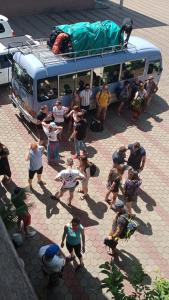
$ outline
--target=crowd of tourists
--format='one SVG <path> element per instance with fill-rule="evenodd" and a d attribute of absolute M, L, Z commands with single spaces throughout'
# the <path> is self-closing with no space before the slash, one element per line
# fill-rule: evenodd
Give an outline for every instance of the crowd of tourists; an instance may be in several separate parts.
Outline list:
<path fill-rule="evenodd" d="M 77 92 L 75 99 L 75 103 L 69 111 L 58 100 L 52 110 L 49 114 L 47 106 L 42 106 L 37 116 L 38 122 L 37 126 L 39 137 L 39 143 L 33 141 L 29 146 L 24 159 L 29 162 L 28 173 L 28 181 L 30 190 L 34 191 L 33 182 L 33 178 L 37 173 L 37 184 L 42 185 L 47 184 L 42 180 L 43 168 L 43 155 L 47 144 L 47 162 L 52 165 L 59 163 L 60 158 L 59 149 L 59 145 L 62 141 L 63 135 L 69 133 L 69 141 L 74 143 L 75 155 L 67 159 L 66 164 L 66 168 L 57 173 L 55 180 L 62 183 L 59 189 L 51 198 L 55 201 L 59 201 L 66 191 L 70 194 L 67 205 L 71 207 L 76 187 L 81 195 L 80 199 L 83 200 L 89 198 L 90 192 L 88 184 L 91 176 L 93 176 L 96 170 L 96 166 L 89 161 L 89 156 L 85 142 L 87 131 L 87 126 L 86 113 L 89 109 L 91 92 L 89 85 L 87 83 L 81 93 Z M 143 146 L 138 142 L 125 146 L 123 145 L 113 152 L 112 157 L 112 166 L 109 172 L 105 186 L 105 202 L 115 213 L 115 215 L 109 235 L 105 238 L 104 243 L 112 249 L 112 255 L 116 255 L 116 248 L 119 239 L 126 237 L 126 228 L 130 220 L 135 218 L 132 207 L 137 197 L 139 189 L 142 183 L 141 173 L 145 166 L 146 158 L 146 152 Z M 82 252 L 85 253 L 85 233 L 79 217 L 75 215 L 69 224 L 65 224 L 61 245 L 63 248 L 65 239 L 67 249 L 70 254 L 69 258 L 64 256 L 59 246 L 55 244 L 46 245 L 41 247 L 39 253 L 43 267 L 44 272 L 50 276 L 49 285 L 53 283 L 56 273 L 62 275 L 65 264 L 75 259 L 75 255 L 79 258 L 79 264 L 76 270 L 84 266 Z M 132 84 L 126 81 L 118 96 L 121 101 L 118 108 L 118 114 L 121 114 L 124 104 L 127 102 L 132 109 L 134 119 L 138 118 L 140 114 L 149 104 L 153 95 L 158 90 L 152 77 L 145 84 L 137 80 L 133 81 Z M 18 230 L 24 230 L 26 237 L 32 237 L 37 233 L 30 230 L 31 220 L 31 216 L 22 193 L 22 189 L 17 187 L 13 192 L 10 200 L 16 209 L 16 213 L 18 217 Z M 103 85 L 102 89 L 97 93 L 96 98 L 98 106 L 97 113 L 97 118 L 104 122 L 106 115 L 107 107 L 110 101 L 111 96 L 107 85 Z M 8 157 L 10 153 L 6 146 L 0 143 L 0 175 L 4 176 L 2 182 L 7 185 L 11 180 L 11 172 Z M 119 200 L 119 191 L 122 195 Z M 69 121 L 67 126 L 64 122 Z"/>

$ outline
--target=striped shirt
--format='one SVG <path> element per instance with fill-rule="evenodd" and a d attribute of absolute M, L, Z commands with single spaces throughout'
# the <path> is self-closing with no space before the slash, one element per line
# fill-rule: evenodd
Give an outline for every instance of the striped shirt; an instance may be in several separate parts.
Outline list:
<path fill-rule="evenodd" d="M 90 97 L 92 96 L 92 92 L 89 88 L 88 90 L 82 90 L 80 94 L 81 99 L 82 97 L 81 104 L 82 106 L 86 106 L 90 105 Z"/>

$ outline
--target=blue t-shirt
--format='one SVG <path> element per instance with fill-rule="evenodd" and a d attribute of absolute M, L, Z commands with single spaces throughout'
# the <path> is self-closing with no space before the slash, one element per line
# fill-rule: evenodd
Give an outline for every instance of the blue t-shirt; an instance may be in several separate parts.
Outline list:
<path fill-rule="evenodd" d="M 125 154 L 121 152 L 115 151 L 112 156 L 112 159 L 114 163 L 119 164 L 124 164 L 125 160 Z"/>
<path fill-rule="evenodd" d="M 29 155 L 30 159 L 30 163 L 29 168 L 31 171 L 35 171 L 40 169 L 42 166 L 42 154 L 43 146 L 38 146 L 37 150 L 35 151 L 30 150 Z"/>
<path fill-rule="evenodd" d="M 72 94 L 67 94 L 69 95 L 65 95 L 61 97 L 61 101 L 62 105 L 69 108 L 71 106 L 73 98 Z"/>
<path fill-rule="evenodd" d="M 146 152 L 144 148 L 142 146 L 136 151 L 134 151 L 134 144 L 130 144 L 129 143 L 128 148 L 130 151 L 130 153 L 127 164 L 133 168 L 135 170 L 139 170 L 141 162 L 143 157 L 146 156 Z"/>

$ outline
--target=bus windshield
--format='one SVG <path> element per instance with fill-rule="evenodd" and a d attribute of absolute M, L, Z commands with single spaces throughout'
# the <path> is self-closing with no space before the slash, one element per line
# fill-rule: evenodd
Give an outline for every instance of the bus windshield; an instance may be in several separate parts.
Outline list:
<path fill-rule="evenodd" d="M 13 69 L 12 70 L 13 74 L 13 78 L 19 82 L 20 82 L 20 83 L 29 94 L 33 95 L 33 79 L 28 75 L 26 71 L 22 68 L 15 62 L 13 65 Z"/>

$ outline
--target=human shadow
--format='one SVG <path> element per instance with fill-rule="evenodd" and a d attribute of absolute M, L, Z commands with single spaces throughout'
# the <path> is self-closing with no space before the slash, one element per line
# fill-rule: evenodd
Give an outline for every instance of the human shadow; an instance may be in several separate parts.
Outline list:
<path fill-rule="evenodd" d="M 124 18 L 128 18 L 130 16 L 132 19 L 134 23 L 134 28 L 149 28 L 163 26 L 167 26 L 167 24 L 156 19 L 143 14 L 133 9 L 128 9 L 130 8 L 125 7 L 125 0 L 124 3 L 123 8 L 120 7 L 120 5 L 115 3 L 110 0 L 105 0 L 103 1 L 98 1 L 99 3 L 99 5 L 97 5 L 98 10 L 101 9 L 101 13 L 100 18 L 104 19 L 109 17 L 110 18 L 109 14 L 111 14 L 114 21 L 120 25 L 121 25 L 122 22 Z"/>
<path fill-rule="evenodd" d="M 144 276 L 139 276 L 142 277 L 140 281 L 145 285 L 150 285 L 152 280 L 151 281 L 151 277 L 148 274 L 144 273 L 143 267 L 142 266 L 139 260 L 132 254 L 126 251 L 126 250 L 121 249 L 119 250 L 118 251 L 118 259 L 116 259 L 114 260 L 114 264 L 118 266 L 124 273 L 124 275 L 125 279 L 129 281 L 132 284 L 135 280 L 136 274 L 138 276 L 142 274 L 146 275 Z"/>
<path fill-rule="evenodd" d="M 15 182 L 11 179 L 12 180 L 8 182 L 8 181 L 3 182 L 3 185 L 7 191 L 11 194 L 12 194 L 14 190 L 17 186 Z"/>
<path fill-rule="evenodd" d="M 51 199 L 52 193 L 44 186 L 46 185 L 42 185 L 41 188 L 43 192 L 43 194 L 42 194 L 38 192 L 34 189 L 32 189 L 32 193 L 36 196 L 36 198 L 46 206 L 46 216 L 48 219 L 52 217 L 52 215 L 56 215 L 59 214 L 59 210 L 57 206 L 57 202 Z"/>
<path fill-rule="evenodd" d="M 86 201 L 87 204 L 90 209 L 95 216 L 100 219 L 103 219 L 104 215 L 107 211 L 107 209 L 108 209 L 106 204 L 102 202 L 95 202 L 95 200 L 90 197 L 91 196 L 88 196 L 85 201 Z"/>
<path fill-rule="evenodd" d="M 88 227 L 95 226 L 99 224 L 96 220 L 91 219 L 88 214 L 88 213 L 72 205 L 70 206 L 66 205 L 63 201 L 60 200 L 59 202 L 62 206 L 64 208 L 68 211 L 70 215 L 74 216 L 78 216 L 80 218 L 81 222 L 82 223 L 84 227 Z"/>
<path fill-rule="evenodd" d="M 153 233 L 152 229 L 152 225 L 148 222 L 146 223 L 137 216 L 133 219 L 138 223 L 138 228 L 137 230 L 140 234 L 145 235 L 152 235 Z"/>
<path fill-rule="evenodd" d="M 148 194 L 140 188 L 139 191 L 139 195 L 142 200 L 146 203 L 146 207 L 148 211 L 153 211 L 154 209 L 155 206 L 156 208 L 156 203 L 154 199 Z"/>

